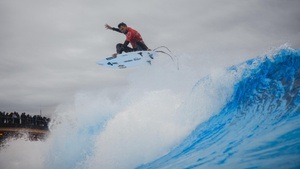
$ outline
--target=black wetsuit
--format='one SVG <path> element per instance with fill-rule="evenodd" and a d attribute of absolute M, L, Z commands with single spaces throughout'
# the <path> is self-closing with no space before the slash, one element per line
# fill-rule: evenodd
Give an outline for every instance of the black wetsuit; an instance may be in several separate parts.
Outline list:
<path fill-rule="evenodd" d="M 124 40 L 126 41 L 122 44 L 123 43 L 118 43 L 116 46 L 116 50 L 118 54 L 120 54 L 124 51 L 125 52 L 140 51 L 144 51 L 149 49 L 148 48 L 143 41 L 136 41 L 136 46 L 137 47 L 133 48 L 128 47 L 128 44 L 131 42 L 127 40 Z M 112 30 L 117 32 L 122 33 L 118 28 L 112 28 Z M 124 33 L 126 35 L 127 33 L 128 32 Z"/>

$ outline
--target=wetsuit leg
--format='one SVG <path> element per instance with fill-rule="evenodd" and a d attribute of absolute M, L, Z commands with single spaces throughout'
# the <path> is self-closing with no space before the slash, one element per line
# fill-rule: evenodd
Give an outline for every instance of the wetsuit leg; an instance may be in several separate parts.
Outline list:
<path fill-rule="evenodd" d="M 137 42 L 136 44 L 137 48 L 136 46 L 136 51 L 146 51 L 148 48 L 145 44 L 141 42 Z"/>
<path fill-rule="evenodd" d="M 134 50 L 132 48 L 128 47 L 128 46 L 124 48 L 123 46 L 124 45 L 120 43 L 116 45 L 116 50 L 118 54 L 121 54 L 123 51 L 127 53 L 127 52 L 131 52 Z"/>

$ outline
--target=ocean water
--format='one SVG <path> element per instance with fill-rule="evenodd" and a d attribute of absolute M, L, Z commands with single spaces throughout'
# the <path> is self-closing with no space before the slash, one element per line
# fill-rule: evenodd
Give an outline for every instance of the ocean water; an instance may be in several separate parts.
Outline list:
<path fill-rule="evenodd" d="M 234 72 L 242 70 L 240 79 L 234 86 L 234 92 L 230 99 L 218 114 L 209 118 L 209 120 L 199 124 L 188 137 L 181 142 L 180 145 L 173 149 L 167 154 L 150 163 L 142 165 L 137 168 L 300 168 L 300 62 L 300 50 L 282 49 L 273 55 L 256 58 L 248 61 L 240 65 L 234 66 L 228 69 L 229 72 Z M 194 89 L 196 91 L 198 86 L 202 86 L 204 82 L 201 79 Z"/>
<path fill-rule="evenodd" d="M 6 169 L 21 168 L 70 169 L 85 169 L 154 168 L 244 168 L 300 168 L 300 49 L 295 50 L 287 47 L 283 47 L 267 54 L 224 69 L 220 68 L 199 79 L 199 74 L 192 69 L 182 63 L 179 72 L 171 63 L 162 61 L 163 66 L 154 63 L 151 67 L 142 67 L 128 77 L 127 85 L 98 91 L 93 90 L 80 91 L 74 96 L 74 100 L 61 104 L 57 109 L 51 123 L 51 133 L 45 141 L 29 142 L 26 138 L 18 140 L 11 140 L 6 143 L 6 148 L 0 151 L 0 168 Z"/>

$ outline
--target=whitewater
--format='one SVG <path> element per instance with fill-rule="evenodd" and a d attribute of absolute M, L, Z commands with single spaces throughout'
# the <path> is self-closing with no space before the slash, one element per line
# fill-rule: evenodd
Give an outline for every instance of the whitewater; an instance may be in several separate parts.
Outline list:
<path fill-rule="evenodd" d="M 79 91 L 73 99 L 58 106 L 52 118 L 49 135 L 46 140 L 32 142 L 25 138 L 16 140 L 8 140 L 0 151 L 0 169 L 26 168 L 39 169 L 125 169 L 131 168 L 146 169 L 167 168 L 165 169 L 184 168 L 188 169 L 197 168 L 300 168 L 300 49 L 292 49 L 288 47 L 282 47 L 268 53 L 227 68 L 213 69 L 210 74 L 199 79 L 199 73 L 186 64 L 189 56 L 180 56 L 180 67 L 179 71 L 173 63 L 163 59 L 153 62 L 152 66 L 139 67 L 137 71 L 131 73 L 124 85 L 105 89 Z"/>

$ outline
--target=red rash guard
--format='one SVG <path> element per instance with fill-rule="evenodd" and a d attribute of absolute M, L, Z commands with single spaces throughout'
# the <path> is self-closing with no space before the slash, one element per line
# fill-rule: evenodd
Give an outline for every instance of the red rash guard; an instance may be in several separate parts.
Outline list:
<path fill-rule="evenodd" d="M 126 41 L 129 41 L 134 49 L 135 47 L 136 49 L 136 42 L 140 42 L 144 43 L 142 38 L 140 34 L 135 30 L 129 27 L 128 26 L 128 31 L 126 35 Z"/>

